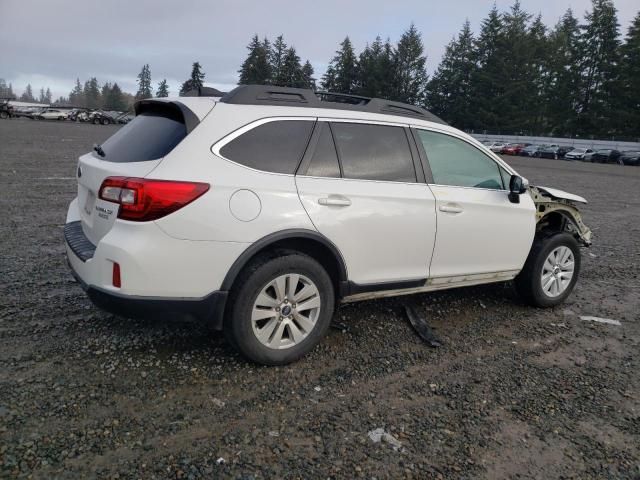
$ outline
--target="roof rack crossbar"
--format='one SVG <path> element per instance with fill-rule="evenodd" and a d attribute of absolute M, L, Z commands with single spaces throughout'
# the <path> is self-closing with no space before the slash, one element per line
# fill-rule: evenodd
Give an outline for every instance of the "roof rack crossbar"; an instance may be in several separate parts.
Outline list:
<path fill-rule="evenodd" d="M 322 108 L 348 110 L 412 117 L 447 125 L 444 121 L 427 110 L 417 106 L 378 98 L 372 98 L 356 95 L 322 91 L 314 92 L 313 90 L 288 87 L 282 87 L 267 85 L 240 85 L 223 96 L 219 102 L 242 105 L 282 105 L 315 108 Z"/>

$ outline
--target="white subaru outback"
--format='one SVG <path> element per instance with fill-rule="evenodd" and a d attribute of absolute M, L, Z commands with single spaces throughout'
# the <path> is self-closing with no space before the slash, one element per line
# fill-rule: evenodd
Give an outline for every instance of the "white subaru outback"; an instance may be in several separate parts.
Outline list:
<path fill-rule="evenodd" d="M 198 96 L 138 101 L 135 118 L 92 152 L 80 157 L 77 169 L 78 194 L 69 207 L 64 232 L 69 263 L 75 276 L 96 306 L 127 317 L 188 314 L 221 329 L 243 354 L 257 362 L 273 365 L 291 362 L 312 349 L 327 331 L 337 303 L 512 280 L 526 301 L 541 308 L 556 305 L 566 299 L 576 284 L 580 268 L 580 246 L 590 245 L 591 235 L 575 206 L 585 199 L 554 189 L 529 186 L 511 167 L 477 141 L 419 107 L 389 101 L 276 87 L 241 86 L 217 100 L 200 91 Z"/>

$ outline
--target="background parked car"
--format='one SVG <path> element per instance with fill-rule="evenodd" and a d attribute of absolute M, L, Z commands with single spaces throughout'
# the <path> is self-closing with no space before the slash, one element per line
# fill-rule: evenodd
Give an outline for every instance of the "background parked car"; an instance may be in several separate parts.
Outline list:
<path fill-rule="evenodd" d="M 573 149 L 573 147 L 548 146 L 538 151 L 538 156 L 542 158 L 546 158 L 559 159 L 564 158 L 565 154 Z"/>
<path fill-rule="evenodd" d="M 539 151 L 548 146 L 544 145 L 530 145 L 520 150 L 519 156 L 539 157 Z"/>
<path fill-rule="evenodd" d="M 513 155 L 519 155 L 522 149 L 530 145 L 529 143 L 509 143 L 503 147 L 500 153 L 502 154 Z"/>
<path fill-rule="evenodd" d="M 500 153 L 502 149 L 506 144 L 503 142 L 493 142 L 490 144 L 486 146 L 493 152 L 496 153 Z"/>
<path fill-rule="evenodd" d="M 620 151 L 613 149 L 602 149 L 598 150 L 592 155 L 591 160 L 594 163 L 614 163 L 618 161 L 621 155 Z"/>
<path fill-rule="evenodd" d="M 13 116 L 13 106 L 9 105 L 9 100 L 0 100 L 0 118 L 3 119 L 7 119 Z"/>
<path fill-rule="evenodd" d="M 50 108 L 39 112 L 34 118 L 40 120 L 66 120 L 67 116 L 67 112 L 62 110 L 56 109 L 50 109 Z"/>
<path fill-rule="evenodd" d="M 623 151 L 619 159 L 624 165 L 640 165 L 640 150 L 638 151 Z"/>
<path fill-rule="evenodd" d="M 570 160 L 585 160 L 585 155 L 589 155 L 589 159 L 592 153 L 595 153 L 593 149 L 578 148 L 574 148 L 574 149 L 570 151 L 565 154 L 565 159 Z"/>

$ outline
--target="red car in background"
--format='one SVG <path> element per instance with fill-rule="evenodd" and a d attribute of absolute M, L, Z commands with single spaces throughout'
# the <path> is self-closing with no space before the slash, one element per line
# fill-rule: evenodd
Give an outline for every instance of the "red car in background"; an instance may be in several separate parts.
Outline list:
<path fill-rule="evenodd" d="M 531 145 L 528 143 L 520 143 L 518 144 L 508 144 L 504 146 L 500 152 L 501 154 L 514 155 L 519 155 L 521 150 L 525 147 Z"/>

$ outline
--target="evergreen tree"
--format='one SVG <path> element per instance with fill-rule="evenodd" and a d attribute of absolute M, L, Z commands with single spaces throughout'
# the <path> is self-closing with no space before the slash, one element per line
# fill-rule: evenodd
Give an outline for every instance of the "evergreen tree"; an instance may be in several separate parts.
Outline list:
<path fill-rule="evenodd" d="M 279 35 L 269 51 L 270 76 L 271 82 L 275 85 L 284 85 L 286 81 L 284 70 L 285 57 L 288 49 L 286 43 L 284 42 L 283 35 Z"/>
<path fill-rule="evenodd" d="M 468 19 L 456 38 L 451 41 L 447 47 L 441 62 L 428 85 L 427 106 L 433 113 L 440 116 L 457 128 L 467 129 L 472 127 L 470 106 L 472 102 L 473 88 L 472 81 L 476 66 L 476 53 L 474 47 L 474 39 Z"/>
<path fill-rule="evenodd" d="M 156 93 L 156 97 L 168 97 L 169 93 L 167 81 L 168 80 L 164 79 L 158 84 L 158 88 Z"/>
<path fill-rule="evenodd" d="M 85 81 L 83 93 L 84 103 L 86 108 L 92 109 L 96 109 L 100 107 L 102 103 L 101 98 L 100 92 L 100 88 L 97 80 L 94 76 L 89 80 Z"/>
<path fill-rule="evenodd" d="M 357 61 L 355 53 L 349 37 L 346 37 L 340 45 L 340 49 L 336 53 L 330 64 L 323 78 L 322 86 L 323 90 L 349 94 L 357 91 L 359 80 Z"/>
<path fill-rule="evenodd" d="M 421 37 L 414 24 L 411 24 L 409 29 L 401 36 L 397 46 L 394 58 L 394 80 L 393 99 L 403 102 L 418 105 L 424 105 L 426 88 L 428 77 L 426 70 L 426 58 L 423 54 L 424 50 Z"/>
<path fill-rule="evenodd" d="M 242 65 L 239 71 L 240 75 L 239 84 L 255 84 L 259 85 L 268 84 L 271 78 L 270 51 L 268 39 L 266 39 L 261 43 L 256 33 L 247 47 L 249 51 L 248 56 Z"/>
<path fill-rule="evenodd" d="M 144 99 L 153 97 L 151 82 L 151 75 L 149 65 L 145 64 L 140 72 L 137 77 L 138 90 L 136 94 L 136 99 Z"/>
<path fill-rule="evenodd" d="M 5 79 L 1 78 L 0 79 L 0 99 L 12 99 L 15 97 L 14 96 L 11 83 L 7 84 Z"/>
<path fill-rule="evenodd" d="M 33 95 L 32 87 L 28 83 L 24 91 L 20 98 L 20 101 L 27 102 L 34 102 L 36 101 Z"/>
<path fill-rule="evenodd" d="M 47 87 L 45 94 L 45 103 L 51 104 L 52 100 L 52 94 L 49 87 L 48 89 Z"/>
<path fill-rule="evenodd" d="M 314 71 L 313 67 L 308 59 L 302 67 L 302 76 L 303 88 L 313 89 L 315 92 L 316 88 L 316 80 L 314 77 Z"/>
<path fill-rule="evenodd" d="M 604 133 L 610 133 L 610 127 L 615 123 L 614 119 L 618 81 L 619 27 L 614 6 L 612 0 L 592 0 L 592 11 L 585 15 L 586 24 L 581 26 L 580 51 L 582 62 L 580 66 L 581 75 L 580 96 L 580 102 L 578 116 L 578 127 L 581 132 L 589 134 Z"/>
<path fill-rule="evenodd" d="M 113 82 L 112 86 L 110 83 L 108 90 L 103 93 L 104 107 L 102 107 L 106 110 L 123 111 L 127 110 L 127 105 L 123 97 L 123 94 L 118 84 Z"/>
<path fill-rule="evenodd" d="M 283 86 L 292 87 L 303 88 L 306 86 L 299 56 L 298 56 L 294 47 L 289 47 L 286 52 L 280 74 L 280 78 L 275 80 L 274 84 Z"/>
<path fill-rule="evenodd" d="M 41 88 L 39 94 L 38 102 L 41 103 L 46 103 L 45 94 L 44 88 Z"/>
<path fill-rule="evenodd" d="M 502 18 L 494 4 L 487 17 L 482 21 L 480 35 L 476 42 L 476 51 L 478 66 L 473 75 L 472 103 L 470 111 L 474 112 L 471 121 L 473 128 L 482 130 L 499 128 L 501 116 L 502 99 L 504 92 L 503 63 L 509 60 L 502 58 L 501 46 L 504 28 Z"/>
<path fill-rule="evenodd" d="M 190 78 L 183 83 L 180 90 L 179 95 L 182 96 L 189 91 L 197 89 L 203 87 L 203 82 L 205 75 L 201 70 L 201 65 L 197 62 L 193 62 L 192 69 Z"/>
<path fill-rule="evenodd" d="M 111 110 L 109 102 L 109 98 L 111 90 L 112 87 L 110 82 L 104 82 L 106 83 L 102 86 L 101 93 L 101 108 L 107 110 Z"/>
<path fill-rule="evenodd" d="M 547 66 L 549 51 L 549 41 L 547 35 L 547 29 L 543 22 L 540 13 L 534 20 L 529 29 L 526 37 L 529 41 L 527 45 L 527 67 L 528 75 L 524 80 L 526 90 L 523 100 L 524 107 L 520 114 L 522 119 L 521 124 L 526 131 L 536 134 L 542 131 L 547 113 L 547 106 L 545 100 L 545 89 L 548 75 Z"/>
<path fill-rule="evenodd" d="M 578 105 L 578 90 L 580 81 L 578 44 L 579 32 L 578 21 L 574 16 L 572 10 L 568 9 L 550 34 L 548 40 L 547 58 L 545 67 L 546 75 L 544 87 L 545 120 L 548 133 L 560 135 L 572 135 L 576 133 L 576 117 Z"/>
<path fill-rule="evenodd" d="M 379 35 L 371 45 L 367 45 L 360 55 L 358 62 L 358 94 L 369 97 L 390 98 L 393 94 L 393 62 L 394 52 L 388 39 L 384 45 Z"/>
<path fill-rule="evenodd" d="M 640 138 L 640 11 L 634 19 L 629 29 L 624 43 L 621 49 L 620 90 L 620 100 L 618 109 L 620 122 L 619 123 L 619 129 L 623 134 Z"/>
<path fill-rule="evenodd" d="M 85 107 L 84 94 L 82 86 L 80 82 L 79 78 L 76 78 L 76 83 L 73 89 L 69 95 L 69 102 L 72 106 L 77 107 Z"/>

